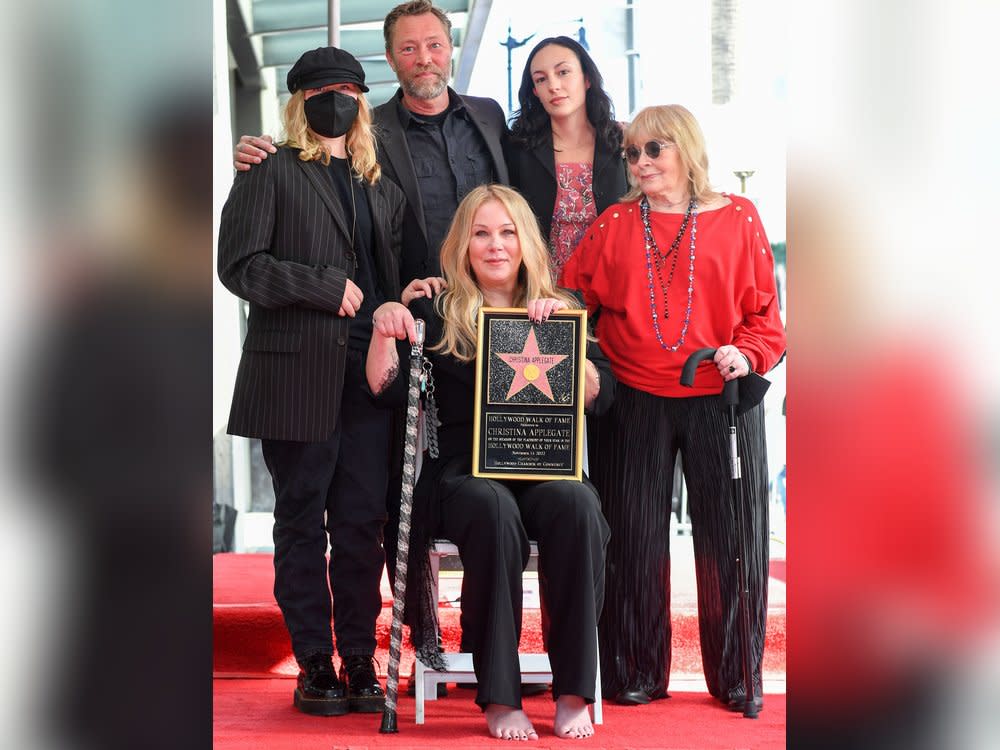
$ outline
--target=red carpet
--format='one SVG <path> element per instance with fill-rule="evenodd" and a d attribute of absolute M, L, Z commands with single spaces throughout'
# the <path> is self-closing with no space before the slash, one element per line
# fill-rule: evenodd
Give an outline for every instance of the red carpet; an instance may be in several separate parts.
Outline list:
<path fill-rule="evenodd" d="M 473 702 L 474 691 L 452 688 L 448 698 L 427 704 L 427 724 L 414 725 L 414 699 L 401 696 L 398 735 L 378 735 L 379 714 L 321 718 L 302 715 L 292 707 L 293 676 L 298 672 L 279 610 L 273 598 L 273 568 L 270 554 L 218 554 L 214 556 L 214 747 L 271 750 L 318 748 L 325 750 L 363 750 L 370 747 L 494 749 L 497 743 L 485 734 L 485 723 Z M 766 708 L 755 722 L 726 711 L 703 690 L 696 611 L 683 603 L 673 611 L 672 698 L 641 707 L 623 707 L 604 701 L 604 722 L 592 740 L 583 741 L 586 748 L 661 748 L 783 748 L 785 744 L 785 614 L 783 605 L 769 611 L 764 667 Z M 529 744 L 531 748 L 567 747 L 564 741 L 552 737 L 552 704 L 550 694 L 525 700 L 525 708 L 539 732 L 541 741 Z M 524 609 L 521 651 L 541 651 L 538 609 Z M 387 662 L 392 603 L 386 600 L 377 626 L 378 646 L 377 658 L 384 672 Z M 439 610 L 446 650 L 458 651 L 458 609 L 445 606 Z M 409 675 L 414 657 L 405 641 L 400 674 Z M 768 693 L 768 679 L 779 682 L 782 693 Z"/>
<path fill-rule="evenodd" d="M 214 680 L 214 750 L 300 750 L 307 747 L 327 750 L 364 750 L 368 748 L 454 748 L 464 750 L 495 750 L 512 745 L 486 736 L 484 719 L 473 703 L 473 691 L 453 689 L 448 697 L 428 704 L 426 724 L 414 725 L 414 699 L 403 697 L 400 706 L 398 735 L 378 734 L 381 715 L 351 715 L 325 718 L 302 715 L 292 705 L 293 682 L 285 679 L 268 680 Z M 523 705 L 539 733 L 540 741 L 514 745 L 532 750 L 553 750 L 576 746 L 584 750 L 619 749 L 666 750 L 697 748 L 701 750 L 744 748 L 767 750 L 785 748 L 785 695 L 765 695 L 765 707 L 756 721 L 726 711 L 705 693 L 674 693 L 672 698 L 641 707 L 623 707 L 604 701 L 604 725 L 597 726 L 594 738 L 568 743 L 552 736 L 552 703 L 550 695 L 526 698 Z"/>

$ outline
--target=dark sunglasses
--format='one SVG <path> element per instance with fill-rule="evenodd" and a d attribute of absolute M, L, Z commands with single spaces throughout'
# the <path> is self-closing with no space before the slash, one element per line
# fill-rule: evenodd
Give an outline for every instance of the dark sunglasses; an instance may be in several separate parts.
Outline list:
<path fill-rule="evenodd" d="M 646 143 L 641 150 L 638 146 L 632 145 L 628 146 L 624 152 L 628 163 L 633 165 L 637 163 L 643 150 L 650 159 L 657 159 L 661 154 L 662 150 L 675 146 L 670 142 L 664 142 L 652 140 Z"/>

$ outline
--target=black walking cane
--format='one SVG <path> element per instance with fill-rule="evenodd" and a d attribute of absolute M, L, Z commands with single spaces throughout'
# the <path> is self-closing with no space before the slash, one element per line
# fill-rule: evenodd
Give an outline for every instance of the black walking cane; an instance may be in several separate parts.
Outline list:
<path fill-rule="evenodd" d="M 402 626 L 405 597 L 413 495 L 415 481 L 420 385 L 422 370 L 425 323 L 418 318 L 415 322 L 416 339 L 411 346 L 408 396 L 401 497 L 399 515 L 392 619 L 385 702 L 380 733 L 398 733 L 397 718 L 397 708 L 402 635 Z"/>
<path fill-rule="evenodd" d="M 743 717 L 757 719 L 758 709 L 754 699 L 753 680 L 750 651 L 751 645 L 751 633 L 748 584 L 746 565 L 747 544 L 746 539 L 746 522 L 741 490 L 741 468 L 736 429 L 737 408 L 741 406 L 741 412 L 759 402 L 770 383 L 755 374 L 752 384 L 741 403 L 740 392 L 740 378 L 726 381 L 722 393 L 722 399 L 728 413 L 728 427 L 733 500 L 736 509 L 737 557 L 736 561 L 740 611 L 740 632 L 742 649 L 742 667 L 745 699 Z M 703 348 L 690 355 L 683 366 L 680 382 L 683 386 L 692 387 L 697 365 L 704 360 L 714 358 L 717 350 L 712 348 Z"/>

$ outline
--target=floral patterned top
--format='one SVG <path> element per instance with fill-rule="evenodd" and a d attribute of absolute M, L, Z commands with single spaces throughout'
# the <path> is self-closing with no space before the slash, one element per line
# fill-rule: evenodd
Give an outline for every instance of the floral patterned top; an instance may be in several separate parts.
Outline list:
<path fill-rule="evenodd" d="M 591 163 L 556 163 L 557 177 L 557 190 L 549 241 L 550 255 L 550 264 L 554 279 L 558 279 L 565 264 L 569 259 L 585 232 L 598 216 L 593 194 L 593 168 Z"/>

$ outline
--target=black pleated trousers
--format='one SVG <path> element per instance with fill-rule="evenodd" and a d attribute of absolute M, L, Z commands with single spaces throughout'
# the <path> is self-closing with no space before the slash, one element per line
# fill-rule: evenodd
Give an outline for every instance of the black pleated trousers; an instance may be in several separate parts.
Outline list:
<path fill-rule="evenodd" d="M 601 419 L 591 421 L 591 475 L 613 534 L 607 549 L 605 604 L 599 624 L 602 688 L 609 698 L 626 689 L 642 689 L 655 699 L 667 696 L 671 655 L 669 530 L 675 459 L 679 450 L 688 492 L 696 570 L 700 641 L 704 672 L 710 694 L 726 701 L 731 690 L 742 686 L 739 598 L 736 564 L 736 532 L 728 437 L 728 419 L 719 396 L 668 398 L 645 393 L 620 383 L 613 408 Z M 751 633 L 751 662 L 756 686 L 760 684 L 767 604 L 768 552 L 767 460 L 762 404 L 737 417 L 742 473 L 740 497 L 745 510 Z"/>
<path fill-rule="evenodd" d="M 462 604 L 463 645 L 471 651 L 478 684 L 476 702 L 483 708 L 492 703 L 521 708 L 521 683 L 518 656 L 522 607 L 522 575 L 530 556 L 529 538 L 538 542 L 540 589 L 548 607 L 550 626 L 547 649 L 553 673 L 552 696 L 577 695 L 594 702 L 597 664 L 596 653 L 596 621 L 602 605 L 604 582 L 604 552 L 609 532 L 596 492 L 589 482 L 558 481 L 542 482 L 503 482 L 464 475 L 444 479 L 439 494 L 441 501 L 440 532 L 458 546 L 463 565 Z"/>

